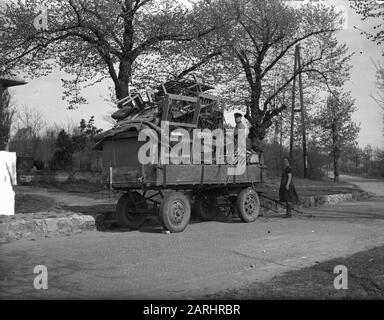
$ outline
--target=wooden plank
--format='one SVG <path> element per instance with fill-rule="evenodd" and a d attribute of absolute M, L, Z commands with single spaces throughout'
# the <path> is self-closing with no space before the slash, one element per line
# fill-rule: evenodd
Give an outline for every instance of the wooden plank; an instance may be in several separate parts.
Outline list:
<path fill-rule="evenodd" d="M 164 185 L 165 180 L 167 186 L 180 185 L 202 185 L 223 184 L 223 185 L 235 183 L 257 183 L 262 181 L 261 173 L 262 174 L 260 166 L 256 165 L 252 165 L 248 166 L 247 171 L 242 175 L 234 177 L 235 176 L 228 176 L 228 169 L 232 166 L 226 165 L 166 165 L 166 171 L 162 170 L 158 170 L 157 185 Z M 167 177 L 163 177 L 165 173 Z"/>
<path fill-rule="evenodd" d="M 199 93 L 199 97 L 205 99 L 217 101 L 221 99 L 220 98 L 216 96 L 209 94 L 203 93 Z"/>
<path fill-rule="evenodd" d="M 167 91 L 165 87 L 164 83 L 160 86 L 162 86 L 163 91 L 165 95 L 167 95 Z"/>
<path fill-rule="evenodd" d="M 200 116 L 201 109 L 201 105 L 200 101 L 201 100 L 197 101 L 195 110 L 193 120 L 192 124 L 193 123 L 197 128 L 199 118 Z"/>
<path fill-rule="evenodd" d="M 143 167 L 139 165 L 137 166 L 130 166 L 112 167 L 113 185 L 117 185 L 120 187 L 135 187 L 139 188 L 144 185 L 151 186 L 156 186 L 156 170 L 155 166 L 145 166 Z M 142 182 L 137 179 L 142 176 L 146 177 Z"/>
<path fill-rule="evenodd" d="M 172 100 L 183 101 L 195 103 L 197 103 L 198 99 L 199 98 L 194 97 L 178 95 L 171 94 L 167 94 L 168 98 Z"/>
<path fill-rule="evenodd" d="M 162 106 L 163 108 L 162 121 L 168 121 L 168 119 L 170 108 L 169 95 L 165 95 L 165 96 L 162 102 L 163 106 Z"/>
<path fill-rule="evenodd" d="M 159 166 L 151 165 L 143 166 L 139 165 L 135 166 L 112 166 L 113 184 L 113 188 L 140 188 L 144 186 L 150 188 L 154 188 L 158 187 L 162 188 L 182 186 L 195 186 L 197 187 L 213 185 L 226 185 L 236 183 L 236 184 L 257 183 L 264 181 L 262 175 L 266 172 L 258 165 L 251 165 L 247 166 L 247 172 L 240 176 L 236 176 L 236 180 L 233 176 L 228 176 L 228 169 L 232 166 L 226 165 L 173 165 Z M 137 179 L 144 175 L 145 179 L 142 182 Z M 109 166 L 103 169 L 108 175 Z"/>
<path fill-rule="evenodd" d="M 147 98 L 149 102 L 153 102 L 152 96 L 151 95 L 148 89 L 146 91 Z"/>
<path fill-rule="evenodd" d="M 120 104 L 127 101 L 129 102 L 134 99 L 130 96 L 128 96 L 118 101 L 117 103 Z"/>
<path fill-rule="evenodd" d="M 197 124 L 186 123 L 170 122 L 169 121 L 169 125 L 172 126 L 180 127 L 193 128 L 197 128 Z"/>

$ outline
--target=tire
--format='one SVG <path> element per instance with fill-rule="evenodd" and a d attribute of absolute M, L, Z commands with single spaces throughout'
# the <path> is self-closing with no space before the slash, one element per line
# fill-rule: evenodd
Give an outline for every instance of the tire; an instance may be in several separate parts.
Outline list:
<path fill-rule="evenodd" d="M 187 196 L 181 193 L 177 192 L 173 192 L 164 198 L 160 206 L 159 215 L 164 227 L 172 233 L 176 233 L 184 231 L 188 225 L 190 221 L 191 217 L 191 209 L 189 200 Z"/>
<path fill-rule="evenodd" d="M 200 194 L 196 196 L 195 202 L 193 208 L 193 212 L 194 216 L 195 216 L 202 221 L 211 221 L 217 217 L 218 213 L 218 209 L 216 203 L 216 199 L 213 195 L 205 194 Z"/>
<path fill-rule="evenodd" d="M 135 213 L 135 209 L 147 210 L 147 204 L 145 198 L 137 192 L 128 192 L 121 196 L 117 204 L 116 210 L 116 214 L 118 223 L 121 227 L 125 227 L 129 228 L 133 230 L 139 229 L 145 222 L 147 218 L 147 216 L 141 213 Z"/>
<path fill-rule="evenodd" d="M 256 192 L 253 188 L 247 188 L 240 192 L 237 198 L 237 211 L 239 216 L 242 221 L 247 223 L 254 222 L 259 215 L 260 211 L 260 203 L 259 198 Z"/>

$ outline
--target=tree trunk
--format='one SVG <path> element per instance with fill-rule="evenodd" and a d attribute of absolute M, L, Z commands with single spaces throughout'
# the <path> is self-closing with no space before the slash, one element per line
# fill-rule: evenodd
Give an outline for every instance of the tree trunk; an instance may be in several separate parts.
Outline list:
<path fill-rule="evenodd" d="M 129 58 L 128 57 L 124 57 L 121 61 L 119 67 L 119 73 L 118 78 L 115 82 L 115 87 L 116 97 L 119 101 L 120 100 L 128 96 L 129 94 L 129 84 L 131 80 L 132 68 L 132 63 L 131 63 Z"/>
<path fill-rule="evenodd" d="M 339 182 L 339 152 L 337 147 L 336 147 L 333 153 L 333 160 L 334 178 L 334 182 Z"/>
<path fill-rule="evenodd" d="M 120 100 L 128 96 L 129 95 L 129 91 L 128 89 L 129 85 L 129 81 L 125 81 L 117 80 L 119 81 L 115 82 L 115 91 L 117 100 Z"/>

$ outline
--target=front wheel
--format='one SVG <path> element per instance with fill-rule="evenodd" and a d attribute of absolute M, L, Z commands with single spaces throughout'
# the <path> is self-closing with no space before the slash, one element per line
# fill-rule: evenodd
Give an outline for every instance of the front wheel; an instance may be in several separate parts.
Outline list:
<path fill-rule="evenodd" d="M 254 222 L 259 215 L 260 211 L 260 203 L 259 198 L 256 192 L 253 188 L 247 188 L 240 192 L 237 198 L 237 209 L 239 216 L 243 222 Z"/>
<path fill-rule="evenodd" d="M 159 215 L 160 213 L 160 218 L 165 228 L 171 232 L 176 233 L 184 231 L 188 225 L 190 221 L 191 215 L 191 209 L 189 200 L 187 196 L 182 193 L 177 192 L 173 192 L 164 198 L 160 206 Z"/>

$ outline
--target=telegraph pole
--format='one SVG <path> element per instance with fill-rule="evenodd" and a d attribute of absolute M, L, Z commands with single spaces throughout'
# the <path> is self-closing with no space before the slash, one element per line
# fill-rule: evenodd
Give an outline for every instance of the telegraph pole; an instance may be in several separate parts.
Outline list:
<path fill-rule="evenodd" d="M 292 99 L 291 122 L 290 150 L 290 156 L 291 162 L 293 159 L 294 135 L 294 128 L 295 112 L 301 112 L 302 129 L 303 151 L 304 178 L 308 178 L 308 156 L 306 136 L 306 110 L 304 105 L 303 84 L 302 82 L 301 65 L 300 48 L 298 44 L 295 48 L 295 52 L 294 75 L 292 93 Z M 301 109 L 295 109 L 295 105 L 296 81 L 296 75 L 297 71 L 299 78 L 299 87 L 300 103 Z"/>
<path fill-rule="evenodd" d="M 308 178 L 308 155 L 307 151 L 306 130 L 306 111 L 304 103 L 303 91 L 302 74 L 300 71 L 299 76 L 299 84 L 300 96 L 301 112 L 302 128 L 302 132 L 303 154 L 304 176 L 304 178 Z M 301 47 L 297 46 L 298 50 L 298 67 L 301 72 L 301 61 L 300 48 Z"/>
<path fill-rule="evenodd" d="M 296 75 L 295 75 L 297 70 L 298 64 L 298 46 L 296 46 L 295 49 L 295 54 L 294 71 L 294 75 L 292 91 L 292 100 L 291 117 L 291 121 L 290 140 L 290 160 L 292 163 L 293 159 L 293 155 L 294 137 L 294 128 L 295 108 L 295 101 Z"/>

